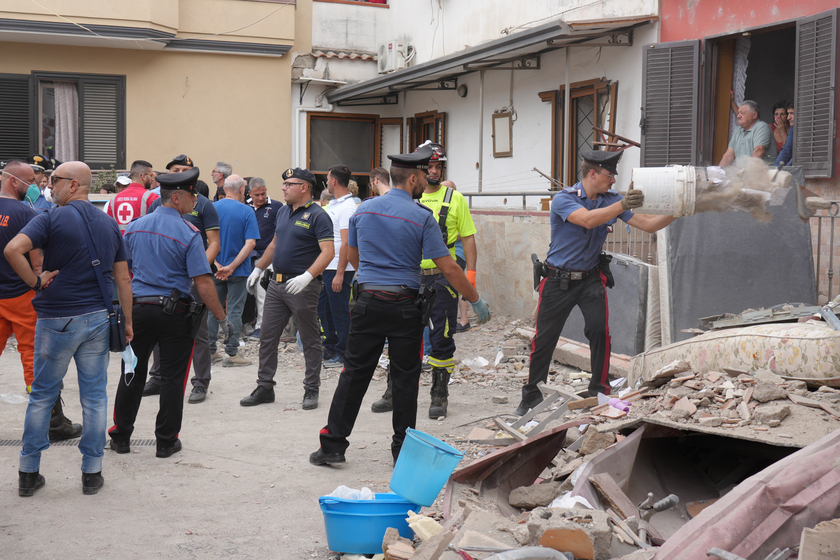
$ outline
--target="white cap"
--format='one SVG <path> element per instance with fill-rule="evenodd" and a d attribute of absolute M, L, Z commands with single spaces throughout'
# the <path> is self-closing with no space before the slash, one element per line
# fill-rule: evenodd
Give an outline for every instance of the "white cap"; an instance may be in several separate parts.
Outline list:
<path fill-rule="evenodd" d="M 120 176 L 116 179 L 115 183 L 120 185 L 127 186 L 131 184 L 131 181 L 129 177 L 125 176 Z"/>

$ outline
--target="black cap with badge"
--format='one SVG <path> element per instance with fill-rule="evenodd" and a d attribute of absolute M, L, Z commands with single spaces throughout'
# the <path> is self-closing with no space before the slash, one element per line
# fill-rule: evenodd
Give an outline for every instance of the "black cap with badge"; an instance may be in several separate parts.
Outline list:
<path fill-rule="evenodd" d="M 290 168 L 283 172 L 282 177 L 284 181 L 291 179 L 299 179 L 307 182 L 314 187 L 317 181 L 315 175 L 310 170 L 303 168 Z"/>
<path fill-rule="evenodd" d="M 181 165 L 185 166 L 194 167 L 193 160 L 187 156 L 182 154 L 173 159 L 173 160 L 166 165 L 166 169 L 168 170 L 174 165 Z"/>
<path fill-rule="evenodd" d="M 42 155 L 34 155 L 27 158 L 26 162 L 32 167 L 34 171 L 38 172 L 42 172 L 48 170 L 52 170 L 53 168 L 51 161 Z"/>
<path fill-rule="evenodd" d="M 168 173 L 157 177 L 157 181 L 162 189 L 169 189 L 173 190 L 177 189 L 184 190 L 191 193 L 195 193 L 195 186 L 199 176 L 200 172 L 199 168 L 195 167 L 190 170 L 178 173 Z"/>
<path fill-rule="evenodd" d="M 585 151 L 581 152 L 581 155 L 585 161 L 593 165 L 599 166 L 603 168 L 614 175 L 617 175 L 617 165 L 621 157 L 623 152 L 609 152 L 605 151 L 595 150 L 593 151 Z"/>
<path fill-rule="evenodd" d="M 388 155 L 387 157 L 391 160 L 392 166 L 401 168 L 412 169 L 419 169 L 427 172 L 429 162 L 435 154 L 434 150 L 426 143 L 417 148 L 417 150 L 408 154 Z"/>

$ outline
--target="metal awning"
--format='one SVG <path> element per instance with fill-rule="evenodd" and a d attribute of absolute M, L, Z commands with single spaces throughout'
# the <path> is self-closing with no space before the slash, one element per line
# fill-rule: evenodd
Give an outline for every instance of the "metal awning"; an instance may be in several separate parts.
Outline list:
<path fill-rule="evenodd" d="M 477 71 L 492 69 L 540 70 L 540 54 L 571 46 L 588 47 L 621 46 L 632 46 L 633 30 L 656 20 L 655 16 L 639 17 L 569 23 L 558 20 L 529 29 L 439 58 L 356 84 L 348 85 L 331 91 L 326 95 L 329 101 L 338 105 L 368 105 L 397 104 L 397 92 L 409 90 L 448 90 L 458 88 L 458 77 Z"/>

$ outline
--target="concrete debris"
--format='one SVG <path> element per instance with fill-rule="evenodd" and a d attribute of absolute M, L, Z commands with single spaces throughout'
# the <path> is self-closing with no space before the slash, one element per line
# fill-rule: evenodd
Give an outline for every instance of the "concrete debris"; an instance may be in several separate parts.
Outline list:
<path fill-rule="evenodd" d="M 511 491 L 509 498 L 509 502 L 511 506 L 529 510 L 539 507 L 544 507 L 549 505 L 557 495 L 560 487 L 560 483 L 541 483 L 517 488 Z"/>
<path fill-rule="evenodd" d="M 673 377 L 680 373 L 686 372 L 691 370 L 691 365 L 687 362 L 683 360 L 675 360 L 662 368 L 653 374 L 652 379 L 665 379 Z"/>
<path fill-rule="evenodd" d="M 579 454 L 583 456 L 590 455 L 608 447 L 613 444 L 616 440 L 615 434 L 611 432 L 602 433 L 596 430 L 587 430 L 579 450 Z"/>
<path fill-rule="evenodd" d="M 527 524 L 532 546 L 541 546 L 574 554 L 575 558 L 590 560 L 605 560 L 611 557 L 611 547 L 612 531 L 608 522 L 608 515 L 601 511 L 582 511 L 574 509 L 559 509 L 537 508 L 531 513 Z"/>
<path fill-rule="evenodd" d="M 778 404 L 766 404 L 758 406 L 755 410 L 755 421 L 761 424 L 768 424 L 772 421 L 778 421 L 780 425 L 783 419 L 790 415 L 791 411 L 789 406 Z"/>
<path fill-rule="evenodd" d="M 764 381 L 757 381 L 753 395 L 753 398 L 759 402 L 764 403 L 774 400 L 778 400 L 787 398 L 788 393 L 781 387 L 772 382 Z"/>
<path fill-rule="evenodd" d="M 491 401 L 495 404 L 508 404 L 510 399 L 506 396 L 493 396 Z"/>

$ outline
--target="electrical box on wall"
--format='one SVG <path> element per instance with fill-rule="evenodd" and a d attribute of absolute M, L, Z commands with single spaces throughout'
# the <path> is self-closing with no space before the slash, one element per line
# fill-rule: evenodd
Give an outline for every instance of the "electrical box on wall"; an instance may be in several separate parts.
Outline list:
<path fill-rule="evenodd" d="M 379 45 L 377 52 L 378 73 L 382 74 L 390 73 L 406 67 L 407 45 L 402 41 L 392 40 Z"/>

